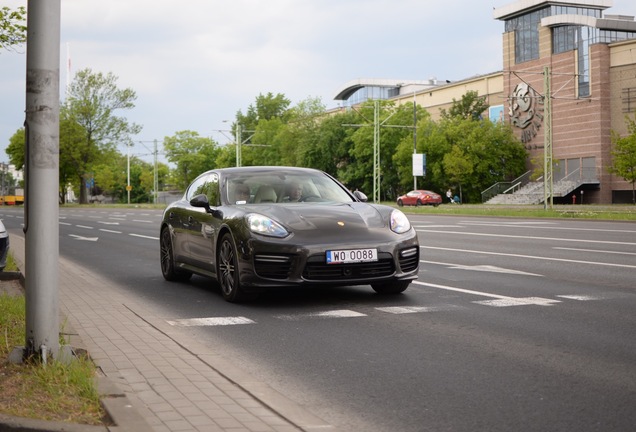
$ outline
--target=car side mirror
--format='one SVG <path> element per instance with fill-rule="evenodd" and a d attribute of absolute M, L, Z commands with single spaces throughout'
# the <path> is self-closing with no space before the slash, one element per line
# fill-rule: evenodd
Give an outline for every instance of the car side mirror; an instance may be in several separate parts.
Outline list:
<path fill-rule="evenodd" d="M 211 208 L 208 198 L 205 194 L 200 194 L 195 196 L 190 200 L 190 204 L 194 207 L 201 208 L 205 209 L 206 212 L 211 214 L 216 217 L 222 218 L 222 212 L 216 209 Z"/>
<path fill-rule="evenodd" d="M 203 208 L 208 212 L 211 210 L 207 196 L 204 194 L 200 194 L 195 196 L 190 200 L 190 204 L 194 207 Z"/>
<path fill-rule="evenodd" d="M 356 198 L 360 201 L 363 202 L 367 202 L 368 200 L 367 195 L 358 190 L 355 190 L 353 193 Z"/>

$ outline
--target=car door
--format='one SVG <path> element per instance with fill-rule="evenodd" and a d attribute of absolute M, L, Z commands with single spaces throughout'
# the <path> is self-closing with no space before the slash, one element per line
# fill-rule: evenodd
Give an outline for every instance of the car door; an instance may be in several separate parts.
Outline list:
<path fill-rule="evenodd" d="M 216 249 L 215 247 L 217 235 L 221 220 L 215 217 L 202 208 L 190 206 L 187 223 L 188 239 L 188 251 L 192 266 L 193 265 L 205 272 L 215 274 Z M 193 192 L 193 196 L 200 194 L 206 194 L 211 207 L 216 207 L 220 205 L 219 177 L 217 173 L 210 173 L 202 178 L 198 185 Z"/>

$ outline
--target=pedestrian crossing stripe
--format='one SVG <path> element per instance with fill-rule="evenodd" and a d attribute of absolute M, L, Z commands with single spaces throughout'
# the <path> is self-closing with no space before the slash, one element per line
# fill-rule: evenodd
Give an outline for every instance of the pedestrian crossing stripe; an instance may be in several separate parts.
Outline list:
<path fill-rule="evenodd" d="M 213 326 L 228 326 L 235 325 L 256 324 L 255 320 L 240 316 L 234 317 L 211 317 L 170 320 L 166 322 L 170 325 L 178 327 Z M 472 303 L 486 306 L 497 307 L 528 306 L 534 305 L 543 306 L 551 306 L 562 302 L 561 300 L 533 297 L 520 298 L 504 297 L 490 300 L 470 302 Z M 346 309 L 339 309 L 300 314 L 277 315 L 273 318 L 288 321 L 299 321 L 304 319 L 321 318 L 350 318 L 365 317 L 369 314 Z M 395 315 L 404 314 L 440 312 L 465 309 L 465 306 L 446 304 L 434 306 L 401 306 L 377 307 L 372 309 L 382 312 Z M 580 301 L 602 300 L 605 298 L 582 295 L 559 295 L 558 298 Z"/>
<path fill-rule="evenodd" d="M 167 321 L 169 325 L 182 327 L 203 326 L 222 326 L 244 324 L 255 324 L 255 321 L 245 317 L 218 317 L 200 318 L 182 319 L 171 321 Z"/>

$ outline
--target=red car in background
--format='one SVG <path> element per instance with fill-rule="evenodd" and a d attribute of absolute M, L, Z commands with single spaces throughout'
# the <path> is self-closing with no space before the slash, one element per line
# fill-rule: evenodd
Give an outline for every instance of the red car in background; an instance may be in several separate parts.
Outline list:
<path fill-rule="evenodd" d="M 430 205 L 437 206 L 442 203 L 442 199 L 441 195 L 431 191 L 425 190 L 412 190 L 406 194 L 398 197 L 397 200 L 397 205 L 401 207 L 401 206 L 408 205 L 418 206 L 425 205 Z"/>

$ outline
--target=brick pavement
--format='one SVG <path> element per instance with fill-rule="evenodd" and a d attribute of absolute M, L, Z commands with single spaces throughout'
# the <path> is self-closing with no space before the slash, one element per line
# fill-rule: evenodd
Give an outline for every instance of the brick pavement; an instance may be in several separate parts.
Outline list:
<path fill-rule="evenodd" d="M 232 431 L 275 432 L 308 431 L 335 431 L 334 427 L 312 414 L 308 410 L 237 368 L 227 359 L 206 349 L 190 338 L 186 339 L 124 290 L 111 284 L 93 272 L 60 258 L 59 301 L 63 331 L 72 334 L 71 345 L 82 344 L 114 390 L 107 392 L 115 396 L 119 393 L 125 394 L 124 403 L 116 397 L 102 399 L 118 426 L 111 430 L 125 430 L 166 432 L 171 431 Z M 23 263 L 25 243 L 22 237 L 11 235 L 10 243 L 13 255 L 19 263 Z"/>

